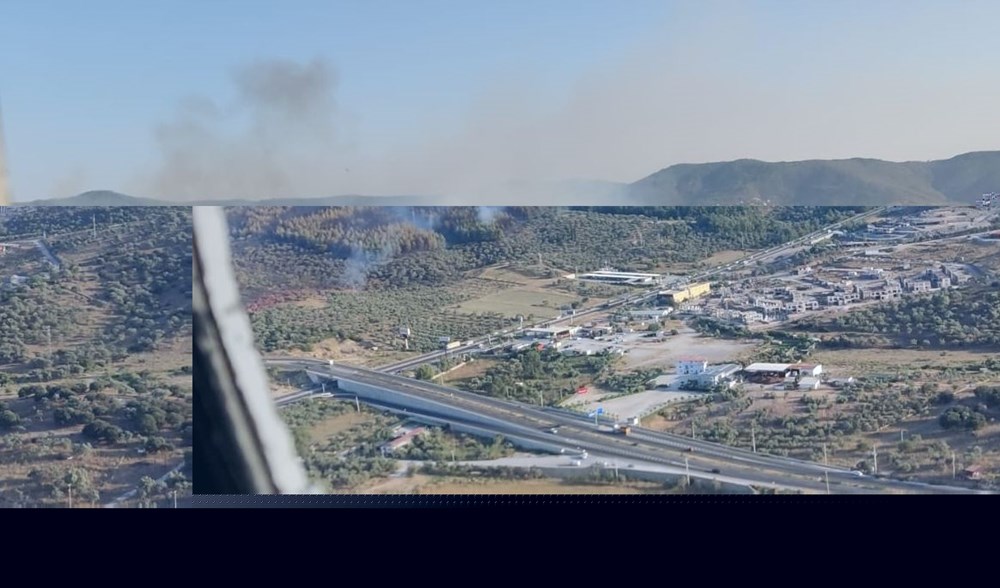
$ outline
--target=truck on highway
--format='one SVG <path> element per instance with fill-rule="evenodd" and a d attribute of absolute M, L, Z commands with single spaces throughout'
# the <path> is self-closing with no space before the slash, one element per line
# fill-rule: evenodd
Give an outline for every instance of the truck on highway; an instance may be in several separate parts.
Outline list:
<path fill-rule="evenodd" d="M 614 433 L 623 435 L 627 436 L 631 434 L 631 428 L 629 425 L 625 425 L 615 424 L 613 430 Z"/>
<path fill-rule="evenodd" d="M 444 345 L 444 349 L 449 350 L 455 349 L 462 346 L 462 342 L 460 341 L 450 341 Z"/>

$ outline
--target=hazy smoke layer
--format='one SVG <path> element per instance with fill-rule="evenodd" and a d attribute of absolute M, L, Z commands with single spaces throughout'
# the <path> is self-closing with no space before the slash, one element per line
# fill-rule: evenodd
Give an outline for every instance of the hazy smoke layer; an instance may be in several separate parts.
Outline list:
<path fill-rule="evenodd" d="M 222 107 L 205 98 L 190 98 L 182 104 L 175 119 L 159 126 L 155 133 L 163 158 L 151 181 L 151 191 L 155 197 L 172 200 L 227 198 L 253 199 L 327 194 L 322 190 L 317 194 L 308 194 L 317 187 L 310 180 L 326 175 L 321 172 L 333 164 L 329 157 L 335 150 L 335 91 L 338 77 L 326 61 L 315 60 L 306 64 L 282 61 L 258 62 L 236 71 L 233 77 L 237 99 L 230 105 Z"/>
<path fill-rule="evenodd" d="M 442 120 L 408 109 L 414 129 L 372 134 L 357 149 L 345 136 L 344 124 L 351 120 L 336 104 L 337 76 L 325 61 L 257 63 L 234 73 L 235 100 L 224 109 L 206 100 L 188 101 L 176 118 L 158 129 L 163 165 L 139 193 L 166 199 L 276 198 L 346 195 L 423 195 L 447 205 L 624 204 L 620 183 L 633 183 L 671 164 L 756 159 L 779 161 L 873 157 L 897 161 L 940 159 L 971 151 L 995 150 L 1000 123 L 995 104 L 1000 85 L 1000 51 L 995 50 L 995 2 L 930 3 L 906 2 L 907 11 L 858 3 L 819 3 L 807 9 L 781 10 L 783 19 L 768 19 L 748 2 L 721 1 L 676 3 L 666 18 L 648 33 L 560 81 L 548 81 L 555 62 L 519 63 L 491 73 L 485 84 Z M 368 127 L 378 127 L 383 112 L 365 110 Z M 425 81 L 445 98 L 455 85 Z M 408 88 L 401 86 L 395 99 L 406 109 Z M 955 51 L 942 51 L 926 38 L 939 38 Z M 564 180 L 606 180 L 569 184 Z"/>

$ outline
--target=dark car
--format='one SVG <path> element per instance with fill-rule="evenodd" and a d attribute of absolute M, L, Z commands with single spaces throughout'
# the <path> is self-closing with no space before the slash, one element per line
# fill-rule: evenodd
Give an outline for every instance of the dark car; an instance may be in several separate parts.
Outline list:
<path fill-rule="evenodd" d="M 715 474 L 719 474 L 721 473 L 720 469 L 716 468 L 712 468 L 714 469 L 711 469 L 711 473 Z"/>

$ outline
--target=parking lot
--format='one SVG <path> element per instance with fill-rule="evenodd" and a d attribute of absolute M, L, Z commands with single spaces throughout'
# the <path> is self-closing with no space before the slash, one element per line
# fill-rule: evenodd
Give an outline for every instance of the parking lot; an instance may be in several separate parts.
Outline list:
<path fill-rule="evenodd" d="M 621 420 L 648 414 L 673 403 L 690 400 L 700 397 L 701 393 L 686 392 L 658 389 L 616 397 L 608 400 L 590 399 L 569 406 L 590 412 L 600 407 L 604 409 L 605 414 Z"/>
<path fill-rule="evenodd" d="M 703 357 L 711 364 L 732 362 L 745 353 L 753 348 L 754 344 L 732 340 L 720 339 L 703 336 L 687 326 L 678 329 L 678 335 L 666 335 L 661 342 L 653 338 L 645 337 L 643 332 L 625 335 L 619 345 L 626 350 L 623 369 L 646 369 L 661 368 L 671 372 L 675 369 L 676 363 L 681 357 L 694 355 Z"/>

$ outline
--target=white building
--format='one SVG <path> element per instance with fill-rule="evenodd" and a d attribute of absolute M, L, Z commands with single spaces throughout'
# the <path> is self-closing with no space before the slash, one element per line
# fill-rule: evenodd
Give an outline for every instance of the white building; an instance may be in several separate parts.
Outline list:
<path fill-rule="evenodd" d="M 822 364 L 794 364 L 789 366 L 789 371 L 796 372 L 802 377 L 818 377 L 823 373 Z"/>
<path fill-rule="evenodd" d="M 726 364 L 708 367 L 704 372 L 697 375 L 696 383 L 699 389 L 708 390 L 720 385 L 727 384 L 731 386 L 735 383 L 733 377 L 741 370 L 741 366 L 737 364 Z"/>
<path fill-rule="evenodd" d="M 703 373 L 706 371 L 708 363 L 706 358 L 701 357 L 683 357 L 678 360 L 677 365 L 677 375 L 695 375 Z"/>
<path fill-rule="evenodd" d="M 928 292 L 931 288 L 931 284 L 930 280 L 920 279 L 914 280 L 905 280 L 904 285 L 908 290 L 915 293 Z"/>
<path fill-rule="evenodd" d="M 660 320 L 667 317 L 672 312 L 673 308 L 666 308 L 662 309 L 650 309 L 630 311 L 630 315 L 635 319 L 644 320 Z"/>
<path fill-rule="evenodd" d="M 657 283 L 663 280 L 663 276 L 656 274 L 629 272 L 619 272 L 611 270 L 601 270 L 593 272 L 579 275 L 575 274 L 570 274 L 564 277 L 568 279 L 576 279 L 582 281 L 588 281 L 619 284 L 650 284 Z"/>
<path fill-rule="evenodd" d="M 787 378 L 784 387 L 787 389 L 812 390 L 818 389 L 820 382 L 819 378 L 811 377 L 801 377 L 796 384 L 795 378 Z"/>

